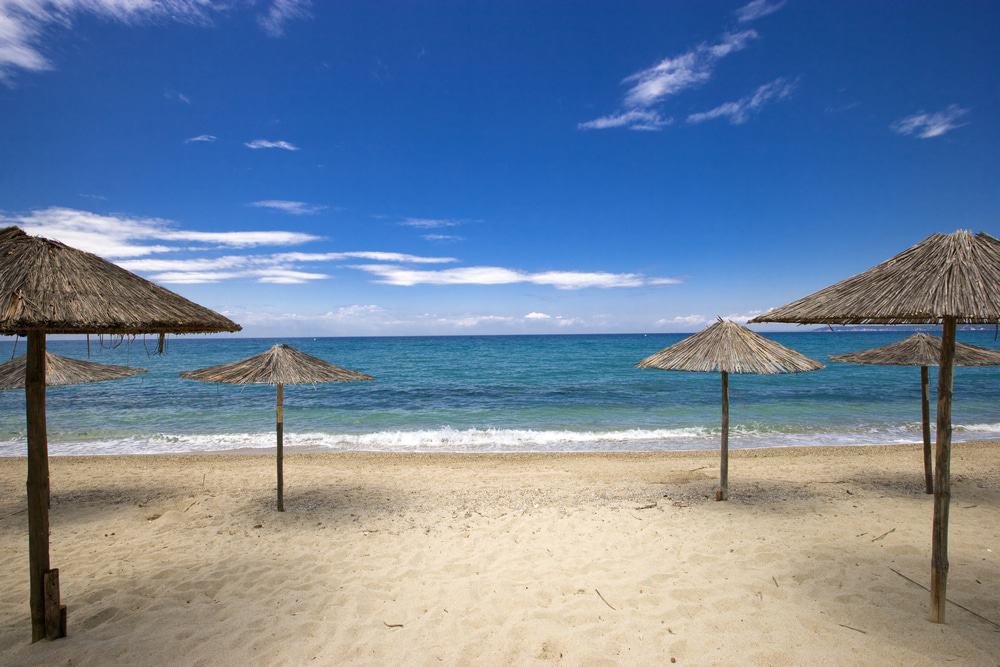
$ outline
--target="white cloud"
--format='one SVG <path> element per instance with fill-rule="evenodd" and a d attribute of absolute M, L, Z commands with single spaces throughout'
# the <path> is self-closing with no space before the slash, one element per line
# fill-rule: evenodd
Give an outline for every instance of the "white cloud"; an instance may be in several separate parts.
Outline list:
<path fill-rule="evenodd" d="M 258 17 L 258 22 L 267 34 L 273 37 L 282 37 L 285 33 L 285 24 L 292 20 L 308 18 L 310 14 L 311 0 L 274 0 L 266 13 Z"/>
<path fill-rule="evenodd" d="M 116 261 L 118 265 L 130 271 L 143 272 L 189 272 L 212 271 L 241 268 L 253 263 L 252 258 L 247 256 L 228 255 L 212 258 L 174 259 L 148 258 Z"/>
<path fill-rule="evenodd" d="M 253 150 L 266 149 L 280 149 L 288 151 L 296 151 L 300 150 L 298 146 L 290 142 L 282 140 L 276 140 L 256 139 L 251 141 L 245 142 L 245 146 Z"/>
<path fill-rule="evenodd" d="M 174 258 L 151 257 L 119 260 L 118 264 L 127 270 L 150 274 L 151 278 L 160 282 L 187 284 L 215 283 L 229 280 L 252 279 L 262 283 L 299 284 L 329 278 L 329 274 L 302 270 L 305 264 L 337 262 L 349 259 L 372 259 L 383 262 L 422 263 L 444 263 L 457 261 L 453 258 L 416 256 L 403 253 L 375 251 L 352 251 L 323 253 L 289 252 L 268 254 L 226 255 L 216 257 Z"/>
<path fill-rule="evenodd" d="M 412 227 L 420 229 L 433 229 L 453 227 L 463 224 L 463 221 L 455 219 L 437 218 L 417 218 L 411 217 L 403 220 L 400 224 L 404 226 Z"/>
<path fill-rule="evenodd" d="M 470 328 L 478 326 L 485 323 L 509 323 L 515 320 L 513 317 L 496 315 L 476 315 L 454 318 L 442 317 L 437 319 L 438 323 L 449 324 L 462 328 Z"/>
<path fill-rule="evenodd" d="M 239 3 L 232 0 L 0 0 L 0 82 L 9 82 L 15 71 L 42 71 L 52 69 L 54 64 L 43 53 L 48 45 L 47 40 L 54 41 L 63 37 L 56 31 L 71 31 L 76 18 L 82 15 L 89 15 L 127 25 L 137 25 L 161 21 L 171 21 L 199 25 L 208 25 L 216 15 L 224 14 L 235 8 L 252 7 L 254 3 Z M 280 35 L 287 20 L 308 17 L 308 3 L 303 0 L 273 0 L 259 20 L 261 27 L 271 35 Z M 190 103 L 182 94 L 173 93 L 171 99 Z"/>
<path fill-rule="evenodd" d="M 464 237 L 456 235 L 435 233 L 425 234 L 421 236 L 424 240 L 437 242 L 454 241 L 459 241 L 464 240 Z"/>
<path fill-rule="evenodd" d="M 715 44 L 702 43 L 692 50 L 675 57 L 665 59 L 653 66 L 625 78 L 622 83 L 634 83 L 625 96 L 625 105 L 631 107 L 648 107 L 657 103 L 667 96 L 674 95 L 690 87 L 703 83 L 711 77 L 716 63 L 727 55 L 742 50 L 750 41 L 759 35 L 753 30 L 747 30 L 724 35 L 721 41 Z"/>
<path fill-rule="evenodd" d="M 950 131 L 968 124 L 958 121 L 968 113 L 968 109 L 952 104 L 942 111 L 931 113 L 921 111 L 898 120 L 890 125 L 891 129 L 900 135 L 915 136 L 924 139 L 941 136 Z"/>
<path fill-rule="evenodd" d="M 753 310 L 743 313 L 733 313 L 722 315 L 722 319 L 734 322 L 741 324 L 745 324 L 755 317 L 764 313 L 764 310 Z"/>
<path fill-rule="evenodd" d="M 663 60 L 648 68 L 626 77 L 621 83 L 631 84 L 626 93 L 620 110 L 612 114 L 578 124 L 580 129 L 603 129 L 619 127 L 652 130 L 670 122 L 651 109 L 668 97 L 709 80 L 719 60 L 746 47 L 750 41 L 758 37 L 758 33 L 751 29 L 733 33 L 727 33 L 716 43 L 702 43 L 687 52 Z"/>
<path fill-rule="evenodd" d="M 326 206 L 309 204 L 301 201 L 287 200 L 261 200 L 250 203 L 250 207 L 265 208 L 281 211 L 293 215 L 309 215 L 317 213 L 327 208 Z"/>
<path fill-rule="evenodd" d="M 659 113 L 655 111 L 633 109 L 633 110 L 616 113 L 577 124 L 579 129 L 605 129 L 621 127 L 636 130 L 655 131 L 673 123 L 673 118 L 662 118 Z"/>
<path fill-rule="evenodd" d="M 731 124 L 738 125 L 746 122 L 752 114 L 756 112 L 769 102 L 783 100 L 790 96 L 796 87 L 796 82 L 790 82 L 783 78 L 779 78 L 761 86 L 752 94 L 735 101 L 727 102 L 708 111 L 690 114 L 687 118 L 687 123 L 699 123 L 709 120 L 720 118 L 727 118 Z"/>
<path fill-rule="evenodd" d="M 172 242 L 201 242 L 236 248 L 295 245 L 320 238 L 309 234 L 281 231 L 203 232 L 176 228 L 171 221 L 158 218 L 141 218 L 101 214 L 69 208 L 51 207 L 20 215 L 0 215 L 0 223 L 19 225 L 28 233 L 58 240 L 74 247 L 106 257 L 138 257 L 184 249 L 166 244 Z M 151 240 L 159 243 L 144 243 Z"/>
<path fill-rule="evenodd" d="M 190 98 L 186 95 L 180 92 L 171 90 L 164 91 L 164 96 L 167 100 L 179 102 L 188 105 L 192 104 Z"/>
<path fill-rule="evenodd" d="M 345 252 L 311 253 L 297 252 L 282 253 L 274 256 L 283 260 L 307 262 L 328 261 L 338 261 L 348 259 L 363 259 L 381 262 L 393 262 L 423 264 L 434 264 L 453 263 L 459 261 L 454 257 L 428 257 L 396 252 L 376 251 L 347 251 Z"/>
<path fill-rule="evenodd" d="M 297 271 L 288 269 L 271 268 L 267 269 L 252 269 L 240 271 L 178 271 L 159 273 L 150 276 L 154 280 L 161 283 L 184 284 L 196 284 L 215 283 L 228 280 L 247 278 L 255 279 L 260 283 L 287 284 L 302 284 L 307 282 L 329 278 L 327 274 Z"/>
<path fill-rule="evenodd" d="M 650 285 L 652 281 L 639 274 L 626 273 L 622 274 L 602 272 L 551 271 L 535 273 L 527 273 L 507 268 L 491 266 L 479 266 L 434 270 L 413 269 L 382 264 L 367 264 L 352 267 L 376 276 L 378 283 L 401 286 L 430 285 L 498 285 L 524 283 L 550 286 L 565 290 L 588 288 L 638 287 Z"/>
<path fill-rule="evenodd" d="M 548 314 L 541 312 L 531 312 L 524 316 L 526 320 L 548 320 L 552 318 L 552 316 Z"/>
<path fill-rule="evenodd" d="M 384 313 L 384 309 L 378 305 L 370 304 L 351 304 L 353 305 L 343 306 L 327 315 L 333 319 L 352 319 L 365 318 L 374 315 Z"/>
<path fill-rule="evenodd" d="M 209 134 L 203 134 L 195 136 L 186 139 L 184 143 L 209 143 L 214 142 L 218 139 L 216 136 Z"/>
<path fill-rule="evenodd" d="M 655 323 L 656 326 L 667 327 L 671 327 L 679 325 L 689 327 L 700 327 L 717 320 L 716 316 L 709 316 L 698 314 L 688 314 L 658 319 Z M 747 312 L 736 312 L 718 316 L 723 319 L 741 324 L 745 324 L 751 319 L 765 312 L 764 310 L 752 310 Z"/>
<path fill-rule="evenodd" d="M 705 323 L 708 321 L 705 316 L 696 314 L 690 314 L 688 315 L 680 315 L 669 318 L 663 318 L 656 321 L 656 325 L 661 326 L 666 326 L 680 324 L 694 326 L 700 325 Z"/>
<path fill-rule="evenodd" d="M 771 14 L 781 9 L 785 4 L 785 0 L 778 0 L 774 2 L 770 2 L 767 0 L 752 0 L 749 3 L 739 8 L 734 12 L 739 22 L 744 23 L 756 20 Z"/>

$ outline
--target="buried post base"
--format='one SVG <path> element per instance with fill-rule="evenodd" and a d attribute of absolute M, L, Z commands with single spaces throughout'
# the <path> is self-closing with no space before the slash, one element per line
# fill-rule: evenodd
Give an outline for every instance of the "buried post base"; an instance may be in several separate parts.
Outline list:
<path fill-rule="evenodd" d="M 729 499 L 728 489 L 720 488 L 716 490 L 715 499 L 717 501 L 725 501 Z"/>
<path fill-rule="evenodd" d="M 52 640 L 66 637 L 67 619 L 67 606 L 60 604 L 59 575 L 58 569 L 54 568 L 45 571 L 43 577 L 45 628 L 45 639 Z"/>

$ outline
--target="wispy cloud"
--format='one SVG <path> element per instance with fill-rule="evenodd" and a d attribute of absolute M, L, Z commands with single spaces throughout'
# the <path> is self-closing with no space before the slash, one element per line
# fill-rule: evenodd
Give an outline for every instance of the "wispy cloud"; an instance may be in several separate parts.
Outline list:
<path fill-rule="evenodd" d="M 288 151 L 298 151 L 299 147 L 291 142 L 280 140 L 255 139 L 244 143 L 246 147 L 254 150 L 265 149 L 280 149 Z"/>
<path fill-rule="evenodd" d="M 783 78 L 779 78 L 771 82 L 760 86 L 753 94 L 734 101 L 724 103 L 708 111 L 690 114 L 687 118 L 687 123 L 699 123 L 709 120 L 721 118 L 727 118 L 730 123 L 736 125 L 744 123 L 755 113 L 768 103 L 785 99 L 791 95 L 797 84 L 793 81 L 789 81 Z"/>
<path fill-rule="evenodd" d="M 464 220 L 444 218 L 428 218 L 410 217 L 403 220 L 400 225 L 421 229 L 436 229 L 454 227 L 464 224 Z"/>
<path fill-rule="evenodd" d="M 679 283 L 677 279 L 650 279 L 639 274 L 625 273 L 563 271 L 553 271 L 530 273 L 502 267 L 490 266 L 476 266 L 434 270 L 423 270 L 383 264 L 364 264 L 351 267 L 375 275 L 377 283 L 401 286 L 430 285 L 500 285 L 522 283 L 551 286 L 559 289 L 568 290 L 591 288 L 637 287 Z"/>
<path fill-rule="evenodd" d="M 286 24 L 292 20 L 310 18 L 311 0 L 273 0 L 267 11 L 262 15 L 258 17 L 258 23 L 270 37 L 280 37 L 284 35 Z"/>
<path fill-rule="evenodd" d="M 421 235 L 424 240 L 436 242 L 447 242 L 464 240 L 464 237 L 452 234 L 430 233 Z"/>
<path fill-rule="evenodd" d="M 184 143 L 209 143 L 214 142 L 218 139 L 216 136 L 209 134 L 202 134 L 195 136 L 191 137 L 185 140 Z"/>
<path fill-rule="evenodd" d="M 281 284 L 285 285 L 302 284 L 331 277 L 321 273 L 312 273 L 280 268 L 265 268 L 263 269 L 251 269 L 240 271 L 187 271 L 167 272 L 154 274 L 150 277 L 157 282 L 172 284 L 207 284 L 243 278 L 255 279 L 258 283 Z"/>
<path fill-rule="evenodd" d="M 552 316 L 546 313 L 542 312 L 530 312 L 524 316 L 526 320 L 548 320 L 552 319 Z"/>
<path fill-rule="evenodd" d="M 667 98 L 709 80 L 717 63 L 726 56 L 743 49 L 759 35 L 756 31 L 749 29 L 738 32 L 725 34 L 717 43 L 701 43 L 689 51 L 664 59 L 652 66 L 626 77 L 621 83 L 629 84 L 620 109 L 614 113 L 577 125 L 581 129 L 595 129 L 624 128 L 646 130 L 658 129 L 669 123 L 669 119 L 664 117 L 652 108 Z"/>
<path fill-rule="evenodd" d="M 669 327 L 679 326 L 696 327 L 704 326 L 716 320 L 716 316 L 709 316 L 698 314 L 688 314 L 659 319 L 654 324 L 658 326 Z M 746 324 L 749 320 L 765 312 L 764 310 L 753 310 L 746 312 L 736 312 L 723 315 L 719 315 L 722 319 L 742 324 Z"/>
<path fill-rule="evenodd" d="M 61 39 L 56 34 L 56 30 L 72 30 L 74 20 L 81 15 L 90 15 L 128 25 L 135 25 L 163 21 L 170 21 L 199 25 L 210 25 L 215 17 L 241 8 L 254 7 L 254 3 L 238 3 L 231 0 L 0 0 L 0 82 L 9 82 L 15 71 L 42 71 L 52 69 L 54 65 L 44 53 L 48 46 L 47 40 Z M 308 17 L 309 2 L 302 0 L 272 0 L 259 18 L 260 25 L 269 35 L 280 36 L 289 20 Z M 189 102 L 181 93 L 171 93 L 176 101 Z"/>
<path fill-rule="evenodd" d="M 277 258 L 305 262 L 330 261 L 338 261 L 352 259 L 362 259 L 380 262 L 391 262 L 421 264 L 442 264 L 458 262 L 457 258 L 449 257 L 428 257 L 396 252 L 376 251 L 347 251 L 345 252 L 311 253 L 301 252 L 289 252 L 277 254 Z"/>
<path fill-rule="evenodd" d="M 294 215 L 310 215 L 315 214 L 327 208 L 326 206 L 320 205 L 309 204 L 305 202 L 292 200 L 261 200 L 250 203 L 250 206 L 271 209 Z"/>
<path fill-rule="evenodd" d="M 623 127 L 634 130 L 651 131 L 658 130 L 665 126 L 672 124 L 673 118 L 663 118 L 657 111 L 639 110 L 631 110 L 600 117 L 589 121 L 578 123 L 578 129 L 595 130 Z"/>
<path fill-rule="evenodd" d="M 19 225 L 28 233 L 55 239 L 81 249 L 110 258 L 137 257 L 180 250 L 176 242 L 194 242 L 234 248 L 296 245 L 320 238 L 306 233 L 282 231 L 250 231 L 208 232 L 180 229 L 171 221 L 159 218 L 133 217 L 117 215 L 105 215 L 71 208 L 51 207 L 24 214 L 0 214 L 0 223 Z"/>
<path fill-rule="evenodd" d="M 209 258 L 202 257 L 175 259 L 161 257 L 123 260 L 116 262 L 122 267 L 132 271 L 151 272 L 185 271 L 186 272 L 242 269 L 251 267 L 292 268 L 302 264 L 335 262 L 356 259 L 367 259 L 385 262 L 393 262 L 423 264 L 436 264 L 456 262 L 454 258 L 443 257 L 439 258 L 417 256 L 401 253 L 377 251 L 351 251 L 345 252 L 310 253 L 306 252 L 285 252 L 269 254 L 247 255 L 227 255 Z"/>
<path fill-rule="evenodd" d="M 968 114 L 968 109 L 962 108 L 956 104 L 952 104 L 942 111 L 931 113 L 921 111 L 893 122 L 889 127 L 900 135 L 913 136 L 923 139 L 938 137 L 967 124 L 959 121 Z"/>
<path fill-rule="evenodd" d="M 786 4 L 786 0 L 776 0 L 772 3 L 767 0 L 752 0 L 751 2 L 739 8 L 734 12 L 739 22 L 744 23 L 753 21 L 769 15 L 779 10 Z"/>
<path fill-rule="evenodd" d="M 194 284 L 215 283 L 232 280 L 251 279 L 261 283 L 300 284 L 330 278 L 329 274 L 306 269 L 311 264 L 342 262 L 348 260 L 366 259 L 383 262 L 395 262 L 417 264 L 436 264 L 454 262 L 455 258 L 418 256 L 402 253 L 379 251 L 349 251 L 320 253 L 298 252 L 283 252 L 268 254 L 228 255 L 215 257 L 173 258 L 153 257 L 121 260 L 116 263 L 129 270 L 143 273 L 160 282 L 179 284 Z"/>
<path fill-rule="evenodd" d="M 180 92 L 173 90 L 168 90 L 164 92 L 164 98 L 168 100 L 182 103 L 186 105 L 191 105 L 191 99 L 186 95 Z"/>

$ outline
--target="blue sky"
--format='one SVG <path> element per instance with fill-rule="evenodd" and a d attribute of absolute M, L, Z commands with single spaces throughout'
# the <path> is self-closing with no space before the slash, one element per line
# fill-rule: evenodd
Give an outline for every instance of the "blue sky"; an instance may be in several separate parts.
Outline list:
<path fill-rule="evenodd" d="M 0 0 L 0 219 L 106 256 L 242 323 L 249 335 L 323 335 L 693 331 L 718 315 L 746 318 L 869 267 L 936 231 L 968 228 L 998 234 L 1000 80 L 1000 7 L 989 3 L 749 2 L 355 2 L 152 0 Z"/>

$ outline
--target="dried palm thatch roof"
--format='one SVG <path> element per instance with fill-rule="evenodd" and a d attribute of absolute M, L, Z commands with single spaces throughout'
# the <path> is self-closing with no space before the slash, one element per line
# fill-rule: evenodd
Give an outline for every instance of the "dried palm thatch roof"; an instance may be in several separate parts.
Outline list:
<path fill-rule="evenodd" d="M 221 315 L 188 300 L 97 256 L 48 239 L 30 236 L 17 227 L 0 228 L 0 334 L 23 334 L 33 330 L 51 333 L 202 333 L 240 330 L 240 326 Z"/>
<path fill-rule="evenodd" d="M 339 367 L 328 363 L 318 358 L 301 352 L 285 344 L 277 344 L 265 352 L 240 361 L 181 373 L 183 378 L 205 382 L 235 384 L 307 384 L 374 380 L 372 376 Z"/>
<path fill-rule="evenodd" d="M 682 371 L 703 372 L 718 371 L 732 373 L 767 374 L 792 373 L 816 370 L 822 368 L 822 364 L 733 322 L 720 319 L 717 323 L 639 362 L 637 367 Z"/>
<path fill-rule="evenodd" d="M 107 381 L 125 378 L 145 373 L 146 369 L 104 364 L 88 361 L 69 358 L 46 352 L 46 386 L 63 386 Z M 23 389 L 25 384 L 25 376 L 26 356 L 21 356 L 0 365 L 0 390 Z"/>
<path fill-rule="evenodd" d="M 917 333 L 902 340 L 884 346 L 857 352 L 831 356 L 830 360 L 847 363 L 878 365 L 915 366 L 938 366 L 941 355 L 941 338 L 924 333 Z M 954 363 L 961 366 L 987 366 L 1000 365 L 1000 351 L 957 342 Z"/>
<path fill-rule="evenodd" d="M 964 230 L 949 234 L 935 234 L 888 260 L 866 271 L 791 303 L 754 318 L 751 322 L 778 322 L 864 324 L 936 323 L 946 317 L 956 317 L 958 322 L 987 323 L 1000 321 L 1000 240 L 984 233 L 974 234 Z"/>

